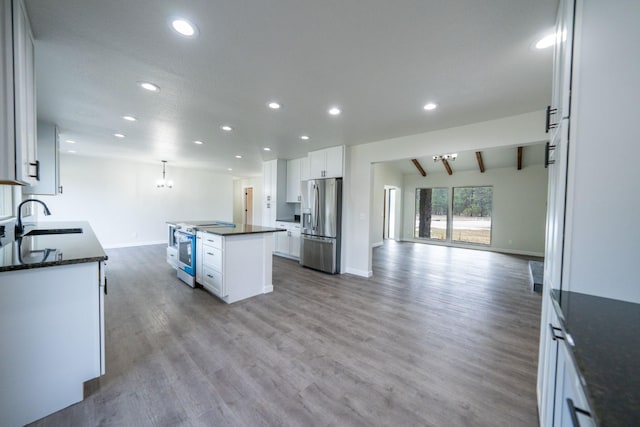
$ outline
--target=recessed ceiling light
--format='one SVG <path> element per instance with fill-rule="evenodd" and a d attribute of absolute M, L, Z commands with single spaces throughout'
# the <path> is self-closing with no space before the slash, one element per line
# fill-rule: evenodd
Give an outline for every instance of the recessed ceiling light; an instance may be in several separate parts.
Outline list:
<path fill-rule="evenodd" d="M 75 144 L 77 142 L 69 139 L 64 142 L 71 144 Z"/>
<path fill-rule="evenodd" d="M 333 107 L 329 109 L 328 112 L 330 115 L 337 115 L 341 114 L 341 110 L 340 109 L 336 107 Z"/>
<path fill-rule="evenodd" d="M 268 103 L 268 107 L 272 109 L 279 109 L 281 108 L 281 104 L 277 103 L 279 102 L 275 102 L 271 101 L 273 102 Z"/>
<path fill-rule="evenodd" d="M 271 148 L 267 147 L 264 147 L 263 150 L 266 151 L 271 151 Z"/>
<path fill-rule="evenodd" d="M 134 122 L 138 120 L 135 117 L 126 115 L 127 116 L 123 116 L 122 118 L 127 121 Z"/>
<path fill-rule="evenodd" d="M 240 155 L 235 155 L 236 160 L 237 159 L 241 159 L 243 157 Z"/>
<path fill-rule="evenodd" d="M 176 18 L 171 20 L 171 25 L 172 29 L 181 35 L 187 37 L 192 38 L 197 36 L 197 27 L 193 24 L 187 20 L 182 18 Z"/>
<path fill-rule="evenodd" d="M 144 89 L 153 92 L 158 92 L 160 91 L 160 87 L 152 83 L 148 82 L 138 82 L 138 84 Z"/>
<path fill-rule="evenodd" d="M 231 168 L 226 169 L 229 171 L 230 171 L 234 170 Z"/>
<path fill-rule="evenodd" d="M 303 135 L 299 137 L 301 138 L 300 139 L 304 140 L 308 140 L 311 138 L 307 135 Z"/>
<path fill-rule="evenodd" d="M 556 34 L 554 33 L 555 34 L 550 34 L 544 37 L 538 41 L 534 46 L 538 49 L 544 49 L 552 46 L 555 45 L 556 41 Z"/>
<path fill-rule="evenodd" d="M 69 150 L 66 152 L 73 154 L 77 153 L 76 152 L 75 150 Z"/>
<path fill-rule="evenodd" d="M 423 108 L 428 111 L 436 109 L 438 105 L 432 102 L 425 104 Z"/>
<path fill-rule="evenodd" d="M 115 133 L 112 135 L 118 138 L 125 138 L 125 135 L 120 133 Z"/>
<path fill-rule="evenodd" d="M 197 140 L 195 140 L 194 143 L 200 145 L 204 144 L 203 143 L 203 141 Z"/>
<path fill-rule="evenodd" d="M 223 131 L 227 131 L 228 132 L 233 130 L 234 129 L 230 126 L 228 125 L 224 125 L 220 127 Z"/>

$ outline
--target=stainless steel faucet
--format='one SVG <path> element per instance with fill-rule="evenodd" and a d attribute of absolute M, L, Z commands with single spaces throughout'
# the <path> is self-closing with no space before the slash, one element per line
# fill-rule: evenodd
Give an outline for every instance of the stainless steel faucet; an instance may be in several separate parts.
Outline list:
<path fill-rule="evenodd" d="M 17 210 L 17 217 L 18 219 L 15 228 L 15 237 L 17 238 L 22 235 L 24 231 L 24 227 L 22 223 L 22 219 L 21 210 L 23 205 L 29 202 L 36 202 L 42 204 L 44 208 L 44 214 L 47 216 L 51 215 L 51 213 L 47 206 L 43 201 L 36 199 L 27 199 L 19 204 Z"/>

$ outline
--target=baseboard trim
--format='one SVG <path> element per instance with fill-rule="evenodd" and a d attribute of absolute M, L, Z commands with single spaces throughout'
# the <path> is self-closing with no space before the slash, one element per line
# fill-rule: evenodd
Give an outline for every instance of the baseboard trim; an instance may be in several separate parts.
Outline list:
<path fill-rule="evenodd" d="M 372 244 L 372 248 L 378 247 L 383 245 L 385 243 L 382 241 L 378 242 Z"/>
<path fill-rule="evenodd" d="M 425 244 L 458 248 L 486 251 L 508 254 L 515 255 L 529 256 L 536 257 L 544 258 L 544 252 L 529 251 L 492 247 L 488 247 L 476 245 L 452 244 L 448 242 L 443 242 L 424 240 L 404 239 L 401 241 L 405 242 Z"/>
<path fill-rule="evenodd" d="M 356 275 L 361 277 L 365 277 L 368 278 L 373 276 L 373 273 L 370 269 L 369 271 L 351 268 L 346 268 L 345 273 L 350 274 Z"/>
<path fill-rule="evenodd" d="M 165 240 L 162 240 L 158 241 L 143 242 L 127 243 L 116 243 L 102 246 L 104 247 L 102 248 L 109 249 L 123 248 L 141 246 L 157 245 L 162 244 L 167 245 L 167 241 Z"/>

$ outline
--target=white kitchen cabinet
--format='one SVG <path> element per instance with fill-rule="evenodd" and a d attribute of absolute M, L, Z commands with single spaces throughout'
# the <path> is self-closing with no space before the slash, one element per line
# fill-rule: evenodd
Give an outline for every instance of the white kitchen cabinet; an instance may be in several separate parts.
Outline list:
<path fill-rule="evenodd" d="M 549 403 L 549 395 L 554 393 L 556 425 L 566 425 L 567 416 L 562 414 L 567 405 L 563 394 L 576 395 L 571 389 L 577 377 L 564 367 L 563 358 L 570 360 L 560 349 L 553 358 L 553 346 L 548 345 L 550 333 L 549 324 L 554 309 L 548 293 L 553 289 L 640 303 L 640 289 L 637 285 L 636 265 L 640 232 L 637 226 L 637 213 L 640 209 L 640 198 L 620 196 L 636 193 L 640 175 L 640 169 L 632 167 L 607 168 L 607 173 L 593 173 L 606 164 L 606 153 L 617 153 L 628 159 L 640 158 L 640 131 L 637 125 L 637 100 L 640 96 L 637 78 L 640 73 L 640 57 L 628 53 L 637 50 L 640 28 L 632 17 L 640 16 L 640 3 L 615 0 L 607 3 L 593 0 L 560 0 L 556 31 L 559 40 L 554 53 L 553 88 L 550 123 L 557 125 L 550 129 L 550 153 L 547 225 L 537 393 L 542 425 L 546 425 L 553 408 Z M 614 228 L 601 226 L 610 213 L 608 208 L 612 197 L 615 201 Z M 558 369 L 552 381 L 547 379 L 557 365 Z M 567 389 L 552 387 L 553 382 L 566 385 Z M 581 403 L 579 394 L 574 401 L 578 407 Z"/>
<path fill-rule="evenodd" d="M 173 247 L 167 246 L 166 251 L 166 260 L 169 265 L 175 269 L 177 269 L 178 268 L 177 263 L 178 259 L 177 261 L 178 256 L 177 253 L 177 248 Z"/>
<path fill-rule="evenodd" d="M 25 185 L 36 184 L 39 176 L 39 164 L 37 160 L 35 77 L 33 38 L 26 9 L 22 0 L 0 0 L 0 47 L 2 56 L 0 64 L 2 68 L 0 75 L 0 148 L 0 183 Z"/>
<path fill-rule="evenodd" d="M 287 164 L 286 160 L 277 159 L 269 161 L 263 163 L 263 218 L 261 226 L 274 227 L 275 223 L 278 218 L 289 218 L 293 216 L 293 206 L 287 204 L 286 199 L 287 173 Z"/>
<path fill-rule="evenodd" d="M 57 125 L 42 121 L 37 121 L 37 149 L 40 172 L 40 179 L 36 184 L 23 187 L 23 194 L 44 195 L 56 195 L 63 192 L 59 177 L 59 135 Z"/>
<path fill-rule="evenodd" d="M 105 342 L 104 303 L 106 282 L 103 262 L 82 263 L 0 272 L 0 340 L 3 344 L 0 348 L 0 408 L 0 424 L 10 426 L 27 424 L 84 399 L 83 383 L 105 373 Z"/>
<path fill-rule="evenodd" d="M 310 157 L 307 156 L 300 158 L 300 175 L 301 181 L 305 181 L 310 179 L 310 167 L 309 158 Z"/>
<path fill-rule="evenodd" d="M 303 158 L 299 159 L 287 160 L 287 196 L 286 201 L 289 203 L 297 203 L 301 202 L 301 191 L 302 169 Z"/>
<path fill-rule="evenodd" d="M 344 167 L 344 146 L 338 146 L 325 149 L 309 152 L 308 156 L 309 160 L 309 179 L 340 177 L 343 177 Z"/>
<path fill-rule="evenodd" d="M 287 230 L 284 232 L 279 232 L 274 234 L 275 244 L 274 254 L 288 258 L 299 259 L 300 255 L 300 223 L 282 222 L 278 222 L 276 225 L 277 228 L 281 228 Z"/>
<path fill-rule="evenodd" d="M 203 251 L 203 242 L 204 238 L 203 237 L 204 233 L 200 231 L 196 231 L 196 255 L 195 259 L 196 271 L 196 282 L 202 284 L 203 280 L 203 259 L 202 255 Z M 176 266 L 177 269 L 177 263 Z"/>
<path fill-rule="evenodd" d="M 272 292 L 272 252 L 273 248 L 272 233 L 256 233 L 236 234 L 225 236 L 204 232 L 202 253 L 203 265 L 203 277 L 202 286 L 208 291 L 227 303 L 231 303 L 257 295 Z"/>

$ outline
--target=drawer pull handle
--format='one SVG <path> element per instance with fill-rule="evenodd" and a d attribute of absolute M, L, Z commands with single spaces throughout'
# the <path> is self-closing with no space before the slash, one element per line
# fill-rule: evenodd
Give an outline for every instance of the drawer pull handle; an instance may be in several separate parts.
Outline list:
<path fill-rule="evenodd" d="M 549 324 L 551 335 L 552 340 L 556 341 L 557 340 L 562 340 L 566 339 L 562 336 L 558 336 L 555 332 L 557 331 L 561 331 L 561 329 L 553 326 L 550 322 Z"/>
<path fill-rule="evenodd" d="M 580 423 L 577 415 L 578 413 L 591 417 L 591 413 L 580 408 L 575 407 L 573 400 L 571 398 L 567 398 L 567 403 L 570 414 L 574 427 L 580 427 Z"/>
<path fill-rule="evenodd" d="M 545 133 L 548 133 L 550 129 L 556 128 L 557 127 L 557 123 L 551 123 L 551 115 L 555 115 L 558 111 L 557 108 L 552 109 L 549 105 L 546 110 L 546 118 Z"/>
<path fill-rule="evenodd" d="M 213 278 L 213 276 L 209 274 L 207 274 L 207 277 L 212 278 Z"/>
<path fill-rule="evenodd" d="M 208 252 L 206 253 L 209 255 L 214 256 L 214 253 Z"/>
<path fill-rule="evenodd" d="M 556 163 L 555 162 L 555 160 L 550 160 L 550 151 L 554 150 L 556 149 L 556 145 L 550 145 L 550 141 L 546 143 L 545 152 L 545 158 L 544 165 L 546 169 L 549 165 Z"/>

